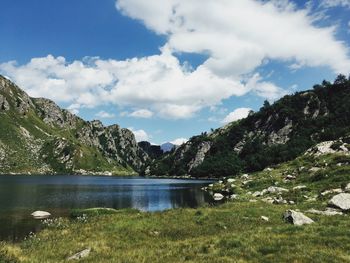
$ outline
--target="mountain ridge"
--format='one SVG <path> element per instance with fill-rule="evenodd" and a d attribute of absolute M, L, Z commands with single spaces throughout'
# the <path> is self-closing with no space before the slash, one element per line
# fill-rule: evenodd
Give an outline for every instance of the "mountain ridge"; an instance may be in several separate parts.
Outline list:
<path fill-rule="evenodd" d="M 59 173 L 70 174 L 107 174 L 126 175 L 139 173 L 144 165 L 149 161 L 149 157 L 138 145 L 132 132 L 117 125 L 105 126 L 99 121 L 86 121 L 64 109 L 60 108 L 55 102 L 44 98 L 32 98 L 7 78 L 0 76 L 0 173 L 41 174 L 55 174 Z"/>
<path fill-rule="evenodd" d="M 323 141 L 333 140 L 345 135 L 350 131 L 350 80 L 340 74 L 333 84 L 325 81 L 320 85 L 315 85 L 312 90 L 308 90 L 285 96 L 271 105 L 266 101 L 263 106 L 258 112 L 252 113 L 246 118 L 229 124 L 210 133 L 205 132 L 200 135 L 192 137 L 188 142 L 176 148 L 176 150 L 157 160 L 148 168 L 149 174 L 159 176 L 221 177 L 234 175 L 243 172 L 259 171 L 269 166 L 294 159 L 309 148 Z"/>

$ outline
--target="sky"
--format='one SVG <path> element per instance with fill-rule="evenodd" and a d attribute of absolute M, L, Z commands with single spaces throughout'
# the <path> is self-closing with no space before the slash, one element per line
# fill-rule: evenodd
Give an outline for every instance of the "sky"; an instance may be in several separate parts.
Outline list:
<path fill-rule="evenodd" d="M 285 95 L 308 89 L 325 79 L 332 81 L 340 73 L 349 76 L 350 69 L 350 0 L 320 0 L 314 1 L 266 0 L 67 0 L 0 0 L 1 6 L 0 25 L 0 73 L 13 81 L 33 97 L 43 97 L 51 99 L 61 106 L 87 120 L 100 119 L 105 125 L 118 124 L 133 131 L 138 141 L 145 140 L 158 144 L 169 141 L 178 144 L 193 136 L 247 116 L 251 110 L 258 111 L 265 100 L 273 102 Z"/>

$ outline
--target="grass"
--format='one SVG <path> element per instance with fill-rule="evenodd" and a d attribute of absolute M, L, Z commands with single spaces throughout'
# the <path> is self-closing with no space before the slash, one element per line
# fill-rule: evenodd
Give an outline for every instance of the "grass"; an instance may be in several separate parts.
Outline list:
<path fill-rule="evenodd" d="M 72 218 L 56 219 L 41 232 L 18 244 L 0 243 L 0 262 L 65 262 L 66 258 L 86 248 L 91 248 L 91 254 L 81 262 L 156 262 L 260 262 L 350 262 L 350 221 L 348 215 L 327 216 L 311 214 L 305 211 L 311 208 L 325 209 L 331 196 L 322 196 L 321 193 L 332 188 L 343 188 L 350 180 L 349 156 L 337 154 L 319 156 L 303 156 L 293 161 L 273 167 L 273 171 L 263 171 L 251 175 L 252 182 L 242 186 L 243 178 L 236 178 L 234 191 L 240 197 L 234 201 L 229 201 L 219 206 L 209 206 L 196 209 L 178 209 L 153 213 L 146 213 L 135 210 L 89 209 L 72 211 Z M 296 205 L 275 205 L 263 202 L 261 197 L 253 197 L 249 192 L 259 191 L 272 185 L 277 185 L 291 190 L 281 196 L 286 200 L 293 200 Z M 283 222 L 282 215 L 288 209 L 299 209 L 316 222 L 312 224 L 299 227 Z M 299 185 L 306 185 L 307 189 L 293 191 L 292 188 Z M 293 175 L 297 178 L 289 182 L 283 179 L 289 174 Z M 314 166 L 322 169 L 315 172 L 309 170 Z M 262 220 L 261 215 L 269 218 L 268 222 Z M 305 196 L 317 198 L 308 200 Z M 257 202 L 250 202 L 253 198 Z"/>
<path fill-rule="evenodd" d="M 87 217 L 87 222 L 81 222 L 76 219 L 63 219 L 59 226 L 53 225 L 35 236 L 18 245 L 4 243 L 0 253 L 4 262 L 64 262 L 67 257 L 88 247 L 92 249 L 91 255 L 82 262 L 346 262 L 350 261 L 349 251 L 350 247 L 350 221 L 344 216 L 325 217 L 312 215 L 316 223 L 308 226 L 298 227 L 283 222 L 282 217 L 283 212 L 290 207 L 271 205 L 260 202 L 255 203 L 243 202 L 232 202 L 216 207 L 208 207 L 197 209 L 179 209 L 156 213 L 144 213 L 132 210 L 119 211 L 118 213 L 90 213 Z M 262 215 L 270 217 L 270 221 L 266 222 L 261 219 Z"/>

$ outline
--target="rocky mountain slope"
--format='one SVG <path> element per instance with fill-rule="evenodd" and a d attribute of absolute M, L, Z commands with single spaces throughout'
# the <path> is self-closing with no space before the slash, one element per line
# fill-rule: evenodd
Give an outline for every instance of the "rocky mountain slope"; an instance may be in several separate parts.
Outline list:
<path fill-rule="evenodd" d="M 350 132 L 350 80 L 340 74 L 333 84 L 325 81 L 320 85 L 315 85 L 312 90 L 301 92 L 286 96 L 272 105 L 266 102 L 259 112 L 249 114 L 247 118 L 229 124 L 222 128 L 216 130 L 209 134 L 205 133 L 191 138 L 188 142 L 167 155 L 156 161 L 147 170 L 150 174 L 178 176 L 188 175 L 198 177 L 219 177 L 233 175 L 243 172 L 259 171 L 271 165 L 294 159 L 312 146 L 319 142 L 336 139 Z"/>
<path fill-rule="evenodd" d="M 149 161 L 149 156 L 137 144 L 132 132 L 115 125 L 106 127 L 99 121 L 87 122 L 66 110 L 60 108 L 52 101 L 42 98 L 31 98 L 22 90 L 6 78 L 0 76 L 0 173 L 28 173 L 45 174 L 49 173 L 88 174 L 131 174 L 143 170 L 143 165 Z"/>

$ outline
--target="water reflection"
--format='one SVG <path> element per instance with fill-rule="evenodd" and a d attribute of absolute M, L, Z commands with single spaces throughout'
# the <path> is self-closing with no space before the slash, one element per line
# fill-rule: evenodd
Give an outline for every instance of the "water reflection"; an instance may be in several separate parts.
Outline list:
<path fill-rule="evenodd" d="M 208 184 L 208 181 L 177 180 L 167 179 L 147 179 L 139 177 L 125 177 L 121 178 L 103 177 L 65 176 L 0 176 L 0 239 L 6 239 L 15 240 L 32 231 L 39 227 L 38 222 L 30 219 L 30 213 L 35 210 L 44 210 L 48 211 L 57 217 L 66 215 L 70 209 L 76 208 L 109 207 L 118 209 L 125 208 L 134 208 L 145 211 L 157 211 L 182 207 L 199 207 L 212 199 L 199 189 L 204 185 Z"/>

